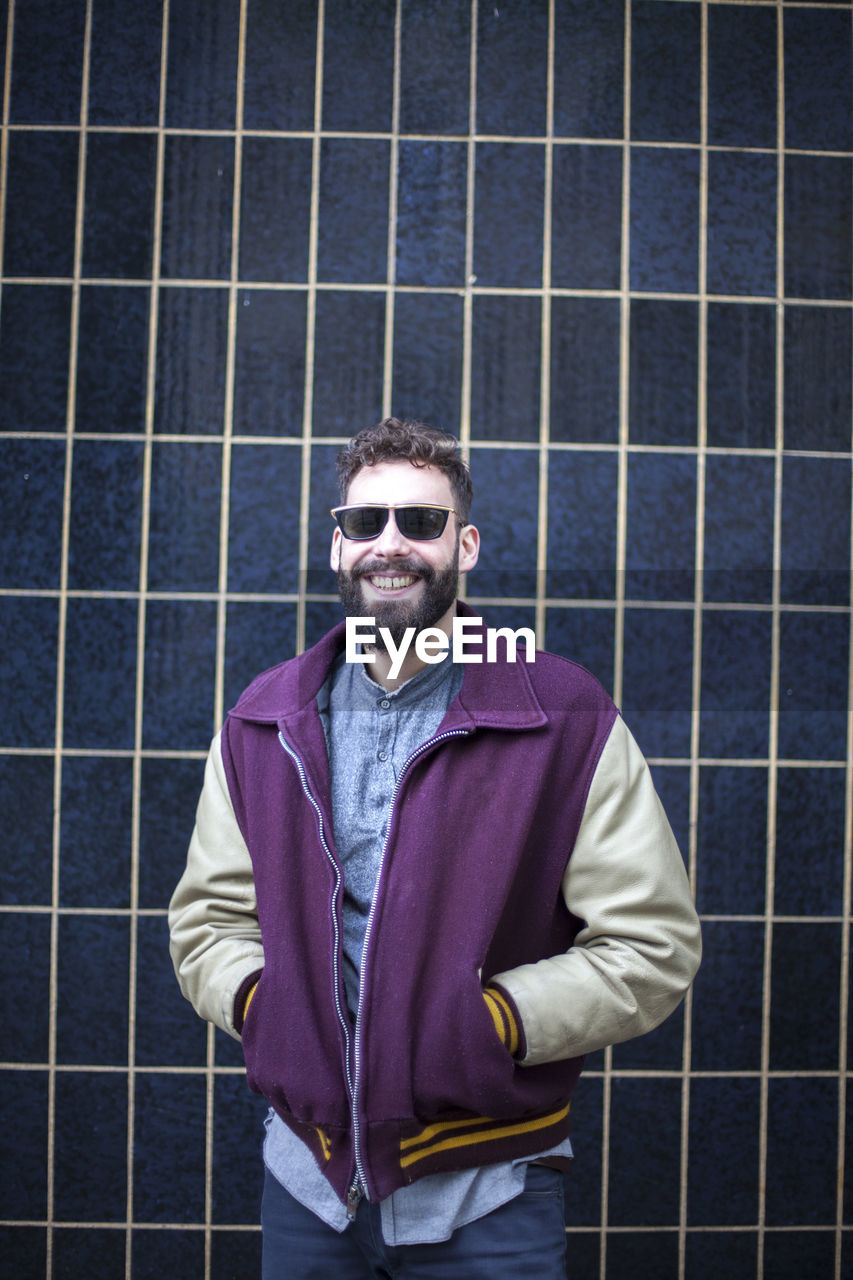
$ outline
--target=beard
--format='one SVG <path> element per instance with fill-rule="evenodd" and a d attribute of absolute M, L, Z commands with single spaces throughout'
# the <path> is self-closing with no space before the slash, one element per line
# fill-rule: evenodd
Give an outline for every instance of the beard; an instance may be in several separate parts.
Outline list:
<path fill-rule="evenodd" d="M 416 633 L 433 626 L 448 612 L 456 598 L 458 583 L 459 546 L 458 539 L 452 558 L 445 568 L 436 569 L 413 556 L 390 563 L 379 559 L 364 562 L 352 571 L 339 570 L 337 576 L 341 602 L 347 617 L 373 616 L 376 627 L 385 627 L 395 646 L 399 647 L 406 629 L 413 626 Z M 412 602 L 400 599 L 378 600 L 368 603 L 365 597 L 361 579 L 377 574 L 397 576 L 410 573 L 418 575 L 424 586 L 417 600 Z M 386 649 L 381 636 L 377 634 L 377 648 Z"/>

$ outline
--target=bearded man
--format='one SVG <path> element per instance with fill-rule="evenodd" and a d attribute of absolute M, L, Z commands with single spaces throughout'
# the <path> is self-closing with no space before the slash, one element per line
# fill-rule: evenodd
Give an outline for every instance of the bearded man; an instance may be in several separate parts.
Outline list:
<path fill-rule="evenodd" d="M 310 650 L 258 677 L 241 697 L 212 745 L 186 869 L 171 902 L 172 955 L 182 989 L 199 1013 L 242 1041 L 249 1084 L 271 1103 L 264 1149 L 263 1280 L 411 1280 L 566 1276 L 563 1170 L 572 1156 L 568 1108 L 586 1053 L 651 1030 L 679 1004 L 700 962 L 699 928 L 680 854 L 638 748 L 606 693 L 587 671 L 555 655 L 476 650 L 463 663 L 400 647 L 410 628 L 451 636 L 454 618 L 474 616 L 457 598 L 458 578 L 476 567 L 481 539 L 469 519 L 473 485 L 455 439 L 421 424 L 390 419 L 353 437 L 338 459 L 342 505 L 335 508 L 331 558 L 347 616 L 374 619 L 376 648 L 347 662 L 343 623 Z"/>

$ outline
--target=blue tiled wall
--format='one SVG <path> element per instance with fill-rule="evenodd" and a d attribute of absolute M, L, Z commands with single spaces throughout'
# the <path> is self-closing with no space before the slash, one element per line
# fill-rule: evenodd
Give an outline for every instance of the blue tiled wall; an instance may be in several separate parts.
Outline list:
<path fill-rule="evenodd" d="M 485 553 L 468 592 L 496 621 L 535 626 L 541 643 L 586 663 L 614 693 L 651 762 L 686 858 L 705 923 L 706 959 L 687 1005 L 650 1037 L 593 1056 L 578 1096 L 567 1218 L 572 1280 L 834 1278 L 853 1275 L 848 1103 L 851 874 L 851 339 L 853 328 L 851 3 L 753 0 L 290 0 L 11 0 L 0 8 L 0 67 L 4 67 L 0 332 L 0 795 L 6 828 L 0 882 L 3 995 L 0 1256 L 15 1280 L 118 1276 L 216 1280 L 257 1275 L 261 1107 L 244 1085 L 238 1046 L 207 1029 L 180 999 L 166 952 L 165 906 L 182 864 L 209 735 L 251 675 L 317 638 L 338 614 L 327 566 L 334 451 L 350 433 L 387 413 L 416 414 L 459 433 L 472 460 Z"/>

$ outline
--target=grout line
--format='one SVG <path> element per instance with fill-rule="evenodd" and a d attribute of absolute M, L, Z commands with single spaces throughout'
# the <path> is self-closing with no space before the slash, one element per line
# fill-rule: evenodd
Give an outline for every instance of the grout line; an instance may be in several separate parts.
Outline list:
<path fill-rule="evenodd" d="M 88 111 L 88 52 L 91 28 L 91 0 L 87 0 L 81 79 L 80 116 L 75 217 L 65 434 L 66 446 L 61 542 L 60 586 L 58 600 L 56 707 L 52 858 L 48 1078 L 48 1115 L 46 1269 L 47 1280 L 53 1276 L 56 1154 L 55 1150 L 59 925 L 62 785 L 64 730 L 64 707 L 68 597 L 68 575 L 76 387 L 76 367 L 79 339 L 80 283 L 82 269 L 86 165 L 86 123 Z"/>
<path fill-rule="evenodd" d="M 693 654 L 691 705 L 687 871 L 695 898 L 697 881 L 697 839 L 699 812 L 702 684 L 707 419 L 707 280 L 709 168 L 707 144 L 708 126 L 708 2 L 702 0 L 700 11 L 701 33 L 700 110 L 700 212 L 698 272 L 698 349 L 696 491 L 694 569 Z M 684 1002 L 683 1063 L 681 1119 L 679 1219 L 679 1280 L 684 1280 L 686 1272 L 690 1142 L 690 1071 L 692 1060 L 692 1026 L 693 990 L 691 985 Z"/>
<path fill-rule="evenodd" d="M 390 417 L 393 410 L 393 377 L 396 300 L 396 243 L 398 203 L 399 118 L 400 114 L 402 0 L 397 0 L 395 12 L 392 105 L 392 128 L 389 159 L 389 184 L 387 254 L 387 284 L 385 290 L 386 305 L 383 362 L 382 403 L 382 419 Z"/>
<path fill-rule="evenodd" d="M 775 902 L 775 852 L 777 809 L 780 652 L 780 608 L 782 475 L 784 436 L 784 306 L 781 300 L 784 296 L 784 131 L 785 127 L 783 14 L 779 5 L 777 20 L 777 122 L 778 164 L 777 191 L 777 256 L 776 269 L 778 302 L 776 320 L 776 408 L 775 431 L 776 454 L 774 482 L 773 552 L 771 635 L 770 715 L 768 729 L 767 826 L 765 889 L 765 931 L 762 984 L 761 1067 L 759 1115 L 758 1274 L 763 1274 L 765 1241 L 770 1059 L 772 951 Z"/>
<path fill-rule="evenodd" d="M 540 646 L 544 644 L 545 628 L 545 601 L 548 583 L 547 574 L 550 422 L 551 386 L 550 378 L 551 352 L 551 318 L 553 183 L 553 144 L 555 37 L 555 19 L 554 0 L 549 0 L 548 15 L 546 89 L 546 135 L 543 202 L 543 248 L 540 356 L 540 406 L 536 598 L 534 633 Z"/>
<path fill-rule="evenodd" d="M 159 324 L 159 285 L 165 152 L 164 130 L 168 41 L 169 0 L 163 0 L 158 101 L 158 124 L 155 169 L 155 192 L 151 275 L 149 301 L 144 440 L 140 530 L 139 591 L 137 622 L 134 739 L 132 775 L 131 892 L 132 917 L 138 914 L 138 884 L 140 843 L 145 677 L 145 637 L 147 617 L 150 513 L 152 476 L 157 343 Z M 130 1113 L 128 1119 L 128 1224 L 132 1221 L 133 1121 Z M 137 931 L 134 919 L 131 962 L 131 999 L 135 1010 L 136 947 Z M 133 1099 L 135 1060 L 135 1045 L 129 1045 L 128 1098 Z M 131 1275 L 132 1230 L 128 1230 L 126 1274 Z"/>
<path fill-rule="evenodd" d="M 311 462 L 313 407 L 313 389 L 316 325 L 316 298 L 321 158 L 321 141 L 325 0 L 318 0 L 315 69 L 314 126 L 312 137 L 312 167 L 307 285 L 305 375 L 301 448 L 298 591 L 296 630 L 296 653 L 302 653 L 306 643 L 306 609 L 308 585 L 311 482 Z"/>
<path fill-rule="evenodd" d="M 459 438 L 465 460 L 470 462 L 471 446 L 473 319 L 473 304 L 476 280 L 474 268 L 476 196 L 476 169 L 477 69 L 479 10 L 478 0 L 472 0 L 470 18 L 468 133 L 466 144 L 466 204 L 462 341 L 462 374 Z M 460 597 L 467 600 L 467 579 L 462 579 Z"/>

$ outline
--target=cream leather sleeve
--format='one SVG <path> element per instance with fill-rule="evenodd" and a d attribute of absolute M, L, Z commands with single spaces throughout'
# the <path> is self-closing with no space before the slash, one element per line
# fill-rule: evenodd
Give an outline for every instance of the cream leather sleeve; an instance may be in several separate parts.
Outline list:
<path fill-rule="evenodd" d="M 491 977 L 514 999 L 525 1033 L 527 1050 L 523 1066 L 577 1056 L 643 1034 L 658 1025 L 678 1006 L 693 978 L 701 957 L 700 929 L 682 859 L 644 759 L 621 717 L 617 717 L 593 778 L 582 823 L 563 881 L 563 895 L 570 910 L 585 923 L 568 952 Z"/>
<path fill-rule="evenodd" d="M 181 990 L 199 1014 L 239 1040 L 234 1023 L 234 1000 L 241 986 L 250 975 L 263 967 L 263 954 L 251 860 L 230 801 L 222 760 L 219 734 L 212 742 L 185 870 L 175 890 L 169 908 L 170 950 Z"/>

